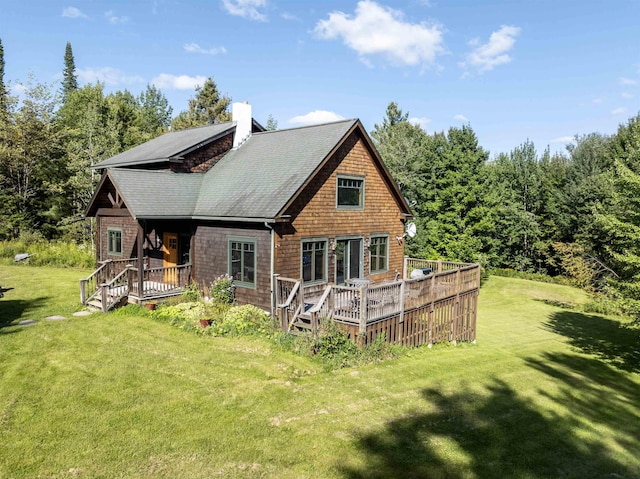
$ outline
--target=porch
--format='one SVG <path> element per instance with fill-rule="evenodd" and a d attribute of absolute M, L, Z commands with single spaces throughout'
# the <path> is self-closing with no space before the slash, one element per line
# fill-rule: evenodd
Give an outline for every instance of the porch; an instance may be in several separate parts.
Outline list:
<path fill-rule="evenodd" d="M 346 286 L 328 284 L 307 286 L 298 280 L 276 276 L 274 280 L 276 313 L 284 331 L 317 331 L 320 319 L 329 318 L 339 324 L 352 340 L 367 343 L 374 341 L 377 336 L 384 333 L 387 341 L 407 346 L 429 345 L 447 341 L 475 341 L 477 302 L 480 284 L 480 266 L 476 264 L 424 260 L 405 257 L 402 277 L 393 282 L 375 284 L 360 280 Z M 420 273 L 411 275 L 416 269 Z"/>
<path fill-rule="evenodd" d="M 142 265 L 142 275 L 140 275 L 140 268 L 134 265 L 139 264 L 137 257 L 118 260 L 108 260 L 98 263 L 101 265 L 88 277 L 80 280 L 80 299 L 83 304 L 90 305 L 106 312 L 113 308 L 126 302 L 143 304 L 147 302 L 182 294 L 187 286 L 191 281 L 191 264 L 162 267 L 149 267 L 143 260 Z"/>

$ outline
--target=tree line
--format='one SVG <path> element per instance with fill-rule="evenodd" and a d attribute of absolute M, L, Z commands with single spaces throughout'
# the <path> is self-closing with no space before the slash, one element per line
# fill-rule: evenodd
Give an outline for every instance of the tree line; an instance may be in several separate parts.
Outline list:
<path fill-rule="evenodd" d="M 416 256 L 481 263 L 487 269 L 507 268 L 519 271 L 571 278 L 573 284 L 591 291 L 605 292 L 623 301 L 625 310 L 635 315 L 640 313 L 640 171 L 640 114 L 630 119 L 612 135 L 596 133 L 577 135 L 564 153 L 538 152 L 532 142 L 526 141 L 507 153 L 500 153 L 493 158 L 481 147 L 471 126 L 451 127 L 445 132 L 428 133 L 408 121 L 408 116 L 394 103 L 390 103 L 382 123 L 375 125 L 371 135 L 383 159 L 413 208 L 420 235 L 407 242 L 407 253 Z"/>

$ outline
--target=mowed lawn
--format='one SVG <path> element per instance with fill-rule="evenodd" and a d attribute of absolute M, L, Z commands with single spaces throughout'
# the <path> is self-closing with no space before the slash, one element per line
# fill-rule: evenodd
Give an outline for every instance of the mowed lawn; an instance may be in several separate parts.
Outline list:
<path fill-rule="evenodd" d="M 199 337 L 145 317 L 95 314 L 81 319 L 69 315 L 79 308 L 77 279 L 85 275 L 84 271 L 0 265 L 0 286 L 8 290 L 0 301 L 0 477 L 7 478 L 159 478 L 259 477 L 290 478 L 640 478 L 640 333 L 612 318 L 580 313 L 567 307 L 587 299 L 578 289 L 493 276 L 480 293 L 477 343 L 416 348 L 398 360 L 328 372 L 312 360 L 281 351 L 262 340 Z M 43 321 L 49 313 L 68 316 L 64 321 Z M 36 319 L 38 324 L 26 327 L 15 326 L 22 319 Z"/>

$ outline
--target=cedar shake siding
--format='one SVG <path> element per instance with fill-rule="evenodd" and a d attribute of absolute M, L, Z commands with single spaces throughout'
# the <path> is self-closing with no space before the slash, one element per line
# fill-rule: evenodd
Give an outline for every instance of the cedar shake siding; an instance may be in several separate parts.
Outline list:
<path fill-rule="evenodd" d="M 245 239 L 255 241 L 255 287 L 236 286 L 236 300 L 238 304 L 251 304 L 270 311 L 271 301 L 271 285 L 270 270 L 271 256 L 270 252 L 271 242 L 270 231 L 264 228 L 258 229 L 229 226 L 207 225 L 202 224 L 197 227 L 193 243 L 194 270 L 193 272 L 194 278 L 199 285 L 208 287 L 214 279 L 229 272 L 229 241 L 233 239 Z"/>
<path fill-rule="evenodd" d="M 97 217 L 97 228 L 96 235 L 99 241 L 97 255 L 98 261 L 103 261 L 109 259 L 124 259 L 137 257 L 136 241 L 138 224 L 136 220 L 129 215 L 125 216 L 111 216 L 101 215 Z M 108 235 L 107 233 L 109 229 L 121 230 L 122 255 L 108 255 Z M 114 209 L 115 214 L 126 212 L 126 210 L 120 209 Z"/>
<path fill-rule="evenodd" d="M 370 240 L 371 236 L 387 236 L 388 258 L 388 266 L 385 272 L 370 275 L 369 253 L 365 248 L 363 266 L 363 275 L 376 282 L 394 279 L 397 272 L 402 274 L 404 250 L 404 245 L 396 240 L 396 236 L 402 236 L 404 231 L 404 217 L 389 186 L 383 179 L 368 149 L 359 135 L 353 133 L 300 195 L 287 211 L 292 217 L 292 224 L 277 227 L 275 270 L 282 276 L 297 279 L 301 278 L 301 241 L 313 238 L 332 240 L 350 237 L 362 237 L 365 241 Z M 338 175 L 364 179 L 364 209 L 338 209 L 336 203 Z M 328 259 L 328 282 L 335 282 L 335 254 L 329 250 Z"/>

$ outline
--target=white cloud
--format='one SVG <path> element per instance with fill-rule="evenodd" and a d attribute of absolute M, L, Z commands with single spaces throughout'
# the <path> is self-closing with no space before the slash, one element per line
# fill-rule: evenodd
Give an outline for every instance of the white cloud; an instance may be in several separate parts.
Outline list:
<path fill-rule="evenodd" d="M 499 30 L 492 33 L 488 42 L 480 45 L 477 39 L 468 43 L 475 48 L 466 55 L 466 60 L 460 64 L 465 70 L 474 69 L 479 73 L 483 73 L 491 70 L 499 65 L 508 63 L 512 60 L 508 53 L 515 45 L 516 38 L 522 29 L 514 26 L 503 25 Z"/>
<path fill-rule="evenodd" d="M 229 14 L 239 16 L 257 21 L 267 21 L 267 16 L 263 13 L 259 12 L 258 9 L 266 7 L 266 0 L 222 0 L 223 7 L 226 9 Z"/>
<path fill-rule="evenodd" d="M 292 21 L 300 21 L 300 18 L 295 15 L 288 12 L 284 12 L 280 15 L 282 19 Z"/>
<path fill-rule="evenodd" d="M 125 16 L 116 16 L 111 10 L 104 13 L 110 23 L 113 24 L 123 24 L 128 22 L 129 21 L 129 17 Z"/>
<path fill-rule="evenodd" d="M 188 90 L 195 89 L 196 86 L 200 85 L 200 86 L 204 85 L 207 77 L 200 75 L 193 77 L 186 75 L 175 75 L 163 73 L 153 79 L 152 82 L 158 89 L 167 89 Z"/>
<path fill-rule="evenodd" d="M 621 77 L 619 80 L 620 84 L 625 85 L 637 85 L 638 82 L 636 80 L 624 77 Z"/>
<path fill-rule="evenodd" d="M 408 119 L 408 122 L 414 125 L 421 127 L 422 129 L 426 129 L 427 126 L 431 121 L 432 120 L 426 117 L 413 117 Z"/>
<path fill-rule="evenodd" d="M 82 11 L 75 7 L 71 6 L 63 8 L 62 17 L 73 18 L 88 18 L 88 16 L 82 12 Z"/>
<path fill-rule="evenodd" d="M 454 120 L 462 122 L 467 122 L 469 121 L 467 117 L 461 114 L 458 114 L 453 117 Z"/>
<path fill-rule="evenodd" d="M 550 140 L 550 143 L 555 144 L 564 144 L 566 145 L 574 142 L 574 140 L 575 140 L 573 136 L 564 136 L 556 138 Z"/>
<path fill-rule="evenodd" d="M 362 60 L 367 62 L 366 56 L 380 55 L 395 65 L 420 65 L 427 66 L 433 64 L 437 55 L 444 53 L 443 42 L 443 29 L 439 24 L 429 25 L 425 23 L 410 23 L 403 20 L 403 12 L 382 6 L 370 0 L 361 0 L 356 7 L 355 14 L 351 15 L 338 11 L 330 13 L 328 19 L 319 21 L 314 30 L 315 34 L 322 39 L 342 39 L 345 45 L 357 52 Z"/>
<path fill-rule="evenodd" d="M 305 114 L 307 115 L 296 116 L 290 119 L 288 123 L 295 124 L 308 125 L 332 122 L 342 120 L 345 118 L 340 115 L 333 112 L 322 110 L 316 110 Z"/>
<path fill-rule="evenodd" d="M 10 85 L 10 90 L 13 95 L 17 95 L 18 96 L 22 95 L 26 93 L 26 86 L 21 83 L 14 83 Z"/>
<path fill-rule="evenodd" d="M 215 47 L 207 49 L 202 47 L 195 43 L 184 44 L 184 48 L 187 52 L 194 53 L 198 53 L 211 55 L 226 54 L 227 52 L 226 48 L 222 47 Z"/>
<path fill-rule="evenodd" d="M 622 107 L 618 107 L 610 111 L 610 114 L 613 115 L 620 115 L 626 112 L 626 109 Z"/>
<path fill-rule="evenodd" d="M 143 83 L 144 79 L 137 75 L 127 75 L 115 68 L 109 67 L 103 67 L 99 68 L 92 68 L 78 69 L 77 72 L 79 80 L 85 83 L 94 83 L 101 82 L 110 85 L 132 84 Z"/>
<path fill-rule="evenodd" d="M 602 98 L 594 98 L 592 101 L 593 104 L 602 104 L 604 101 L 604 99 Z"/>
<path fill-rule="evenodd" d="M 622 92 L 624 93 L 621 93 L 622 98 L 627 99 L 631 99 L 635 98 L 635 95 L 631 93 L 627 92 Z"/>

